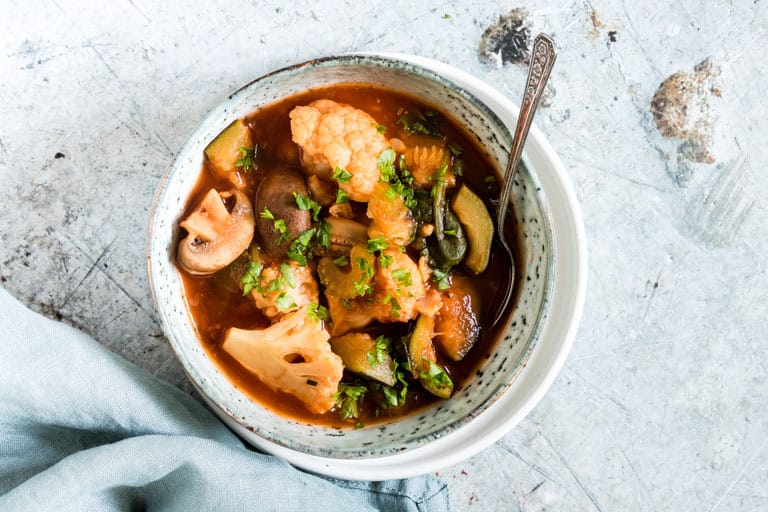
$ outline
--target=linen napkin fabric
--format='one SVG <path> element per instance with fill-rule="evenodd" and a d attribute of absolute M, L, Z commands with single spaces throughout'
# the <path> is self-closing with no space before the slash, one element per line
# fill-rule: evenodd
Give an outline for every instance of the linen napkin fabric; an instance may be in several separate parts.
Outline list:
<path fill-rule="evenodd" d="M 113 354 L 80 331 L 31 312 L 0 287 L 0 511 L 72 510 L 217 511 L 445 511 L 449 508 L 447 485 L 433 476 L 381 482 L 351 482 L 328 479 L 299 471 L 280 459 L 250 450 L 207 409 L 184 393 Z"/>

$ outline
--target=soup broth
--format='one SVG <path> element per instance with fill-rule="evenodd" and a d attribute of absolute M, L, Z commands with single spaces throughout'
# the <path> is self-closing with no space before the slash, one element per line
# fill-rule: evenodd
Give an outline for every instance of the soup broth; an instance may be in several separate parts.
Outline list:
<path fill-rule="evenodd" d="M 395 91 L 363 84 L 341 84 L 309 90 L 261 108 L 244 119 L 255 149 L 248 172 L 239 172 L 242 182 L 239 189 L 253 202 L 265 177 L 287 166 L 300 170 L 307 161 L 292 135 L 291 113 L 298 106 L 308 105 L 317 100 L 330 100 L 364 111 L 375 119 L 378 131 L 389 141 L 396 138 L 395 145 L 432 139 L 450 150 L 450 170 L 455 182 L 448 193 L 453 197 L 462 183 L 483 200 L 488 211 L 493 211 L 495 204 L 488 200 L 499 196 L 499 178 L 485 151 L 456 123 L 437 108 Z M 408 385 L 404 392 L 402 382 L 389 387 L 389 393 L 401 394 L 394 403 L 382 384 L 367 385 L 370 381 L 345 368 L 341 382 L 366 387 L 365 395 L 356 400 L 350 394 L 346 406 L 353 402 L 354 415 L 343 409 L 343 395 L 328 412 L 313 412 L 296 396 L 267 385 L 222 347 L 227 329 L 265 329 L 281 318 L 268 316 L 243 289 L 244 274 L 248 271 L 249 251 L 245 251 L 231 263 L 208 275 L 197 275 L 180 266 L 187 300 L 203 347 L 228 378 L 249 397 L 278 414 L 312 424 L 335 426 L 361 426 L 394 419 L 425 408 L 443 399 L 419 385 L 412 372 L 402 371 L 401 375 Z M 462 263 L 451 268 L 450 287 L 439 291 L 443 299 L 455 289 L 470 297 L 476 314 L 477 340 L 460 360 L 450 357 L 438 346 L 434 352 L 436 364 L 451 378 L 454 394 L 478 372 L 484 360 L 488 358 L 506 321 L 492 323 L 509 284 L 508 261 L 500 245 L 494 240 L 486 269 L 476 276 Z M 370 334 L 372 339 L 386 336 L 389 351 L 407 360 L 409 335 L 414 331 L 415 318 L 404 322 L 374 322 L 353 331 Z M 212 160 L 207 158 L 198 182 L 190 197 L 182 219 L 192 215 L 210 189 L 227 190 L 234 186 L 212 168 Z M 352 200 L 347 214 L 356 222 L 369 226 L 365 204 Z M 510 211 L 507 230 L 516 247 L 521 247 L 514 217 Z M 416 262 L 419 257 L 418 248 L 409 243 L 403 250 Z M 434 272 L 426 288 L 438 291 L 441 286 Z M 307 265 L 315 272 L 320 257 L 310 255 Z M 325 287 L 320 283 L 319 306 L 327 304 L 323 291 Z M 251 245 L 263 245 L 258 229 Z M 179 230 L 180 239 L 188 234 L 182 226 Z M 257 221 L 265 212 L 254 211 Z M 517 264 L 523 259 L 516 253 Z"/>

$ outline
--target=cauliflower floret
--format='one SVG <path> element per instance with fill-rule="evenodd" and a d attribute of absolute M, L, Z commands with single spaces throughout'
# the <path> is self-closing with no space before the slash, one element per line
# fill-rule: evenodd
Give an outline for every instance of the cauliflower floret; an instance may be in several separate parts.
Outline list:
<path fill-rule="evenodd" d="M 306 315 L 309 308 L 305 307 L 283 317 L 280 321 L 263 330 L 247 330 L 231 328 L 226 331 L 223 344 L 224 350 L 255 375 L 265 384 L 273 388 L 293 395 L 303 402 L 312 413 L 325 413 L 334 406 L 336 393 L 343 373 L 343 364 L 340 357 L 333 353 L 328 342 L 329 336 L 320 322 L 311 319 Z"/>
<path fill-rule="evenodd" d="M 345 170 L 352 175 L 347 183 L 340 183 L 340 187 L 355 201 L 368 202 L 374 186 L 379 181 L 380 173 L 377 162 L 379 156 L 387 147 L 387 140 L 377 129 L 378 124 L 375 119 L 365 112 L 350 106 L 322 98 L 313 102 L 306 106 L 298 106 L 290 112 L 292 139 L 302 148 L 302 161 L 307 170 L 325 179 L 331 179 L 332 173 L 337 167 Z"/>
<path fill-rule="evenodd" d="M 406 254 L 395 249 L 388 249 L 382 252 L 386 258 L 391 258 L 391 262 L 385 267 L 381 266 L 374 278 L 374 286 L 375 296 L 374 301 L 376 319 L 382 322 L 406 322 L 416 317 L 419 312 L 417 306 L 419 302 L 426 294 L 426 289 L 422 280 L 422 276 L 416 263 Z"/>
<path fill-rule="evenodd" d="M 318 301 L 318 286 L 310 268 L 306 266 L 300 266 L 295 261 L 273 264 L 264 268 L 261 272 L 259 279 L 259 286 L 252 289 L 251 295 L 259 309 L 268 317 L 272 319 L 282 314 L 293 311 Z"/>
<path fill-rule="evenodd" d="M 383 235 L 390 243 L 403 247 L 409 243 L 415 232 L 415 223 L 411 217 L 411 213 L 400 194 L 389 194 L 390 184 L 379 182 L 374 187 L 367 208 L 366 216 L 373 220 L 368 229 L 369 238 L 376 238 Z"/>

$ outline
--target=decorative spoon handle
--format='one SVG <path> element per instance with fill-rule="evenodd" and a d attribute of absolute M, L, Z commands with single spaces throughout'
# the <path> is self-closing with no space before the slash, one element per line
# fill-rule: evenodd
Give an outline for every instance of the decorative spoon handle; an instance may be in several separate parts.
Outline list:
<path fill-rule="evenodd" d="M 505 247 L 510 250 L 503 234 L 503 227 L 508 207 L 515 174 L 522 152 L 535 112 L 556 59 L 556 53 L 553 40 L 547 34 L 539 33 L 534 40 L 530 66 L 516 127 L 509 158 L 504 175 L 500 200 L 497 206 L 497 222 L 500 238 Z"/>

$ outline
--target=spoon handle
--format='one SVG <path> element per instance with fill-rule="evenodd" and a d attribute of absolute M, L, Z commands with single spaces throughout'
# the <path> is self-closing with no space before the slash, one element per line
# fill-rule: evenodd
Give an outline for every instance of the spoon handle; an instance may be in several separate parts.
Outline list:
<path fill-rule="evenodd" d="M 497 226 L 503 226 L 508 207 L 515 174 L 522 152 L 535 112 L 556 59 L 556 53 L 553 40 L 547 34 L 541 33 L 536 36 L 533 44 L 531 60 L 527 79 L 508 162 L 504 175 L 500 200 L 497 207 Z M 501 240 L 506 244 L 504 236 L 500 236 Z"/>

